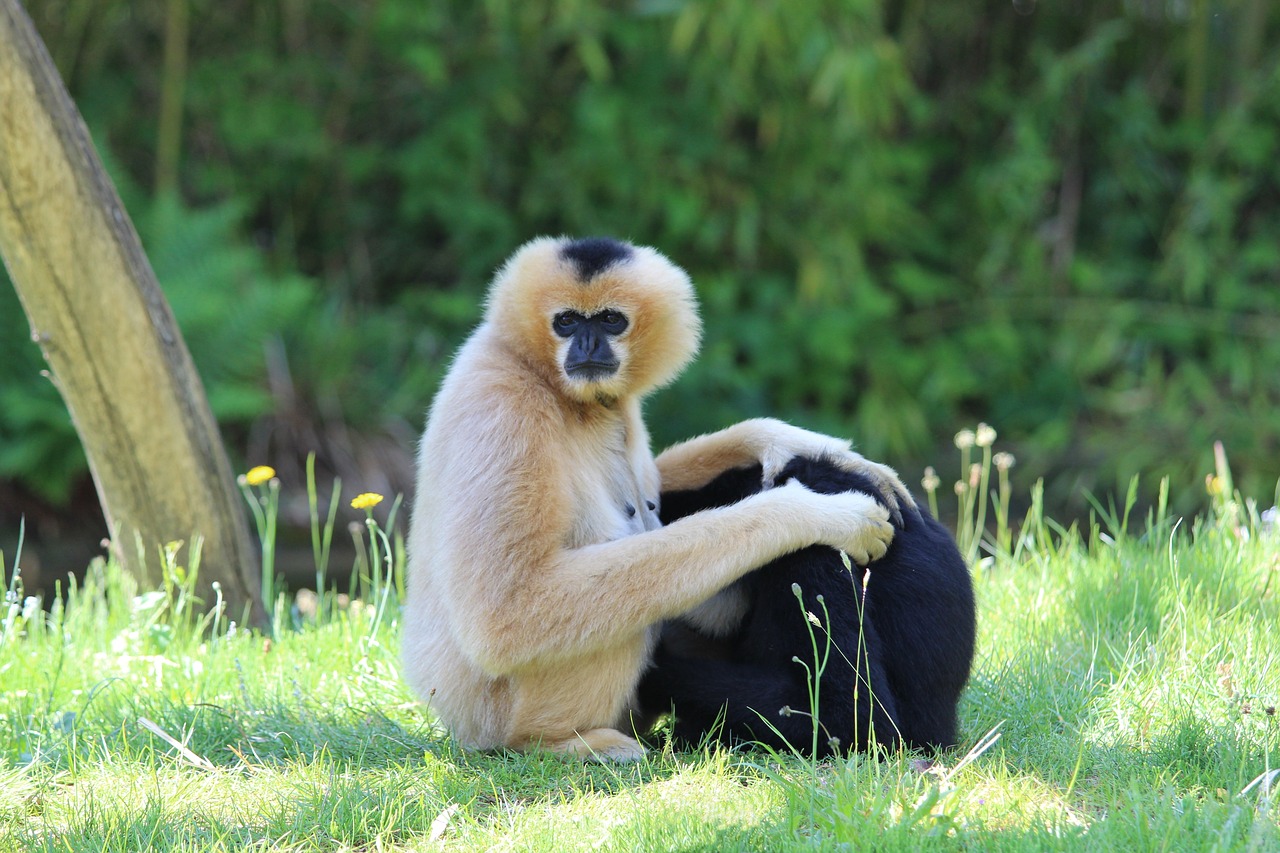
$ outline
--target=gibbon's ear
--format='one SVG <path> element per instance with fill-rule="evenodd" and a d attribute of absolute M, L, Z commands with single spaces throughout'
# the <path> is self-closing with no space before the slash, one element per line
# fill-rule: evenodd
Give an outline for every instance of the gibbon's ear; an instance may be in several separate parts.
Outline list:
<path fill-rule="evenodd" d="M 486 320 L 504 342 L 552 381 L 564 381 L 559 356 L 560 340 L 551 327 L 556 314 L 571 310 L 589 318 L 607 310 L 620 312 L 627 320 L 626 330 L 618 336 L 616 348 L 621 362 L 616 379 L 609 383 L 626 395 L 643 394 L 674 379 L 696 354 L 702 331 L 693 287 L 685 272 L 654 249 L 605 238 L 542 238 L 525 243 L 498 271 L 487 295 Z"/>

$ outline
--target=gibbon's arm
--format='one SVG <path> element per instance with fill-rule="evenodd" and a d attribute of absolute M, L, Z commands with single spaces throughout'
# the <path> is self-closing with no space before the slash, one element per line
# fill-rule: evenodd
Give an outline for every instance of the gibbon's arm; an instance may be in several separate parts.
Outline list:
<path fill-rule="evenodd" d="M 684 612 L 748 572 L 780 556 L 818 541 L 844 549 L 859 563 L 882 556 L 892 535 L 887 511 L 866 494 L 818 495 L 795 483 L 746 498 L 734 506 L 704 511 L 659 529 L 585 547 L 545 550 L 547 539 L 560 531 L 535 534 L 536 544 L 511 535 L 519 523 L 492 532 L 491 541 L 471 543 L 473 564 L 454 568 L 455 603 L 468 612 L 455 612 L 452 621 L 463 649 L 482 668 L 493 675 L 509 674 L 609 646 L 618 639 L 634 637 L 656 622 Z"/>
<path fill-rule="evenodd" d="M 863 476 L 872 481 L 888 504 L 895 519 L 900 520 L 899 506 L 915 507 L 915 500 L 891 468 L 868 460 L 850 449 L 850 442 L 806 430 L 772 418 L 758 418 L 744 421 L 714 433 L 693 438 L 668 448 L 656 458 L 663 491 L 681 491 L 700 488 L 725 471 L 758 463 L 763 466 L 763 480 L 767 487 L 787 463 L 796 456 L 827 457 L 841 468 Z"/>

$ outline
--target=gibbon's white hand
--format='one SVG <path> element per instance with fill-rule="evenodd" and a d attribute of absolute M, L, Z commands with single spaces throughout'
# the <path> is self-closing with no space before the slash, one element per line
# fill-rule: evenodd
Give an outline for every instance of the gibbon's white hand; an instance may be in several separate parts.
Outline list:
<path fill-rule="evenodd" d="M 890 512 L 871 496 L 860 492 L 844 492 L 833 494 L 822 494 L 813 492 L 797 481 L 792 480 L 775 489 L 810 504 L 811 520 L 818 521 L 821 527 L 818 541 L 845 552 L 853 563 L 864 566 L 884 556 L 895 534 L 895 528 L 890 522 Z"/>
<path fill-rule="evenodd" d="M 896 522 L 901 522 L 901 506 L 915 507 L 915 500 L 892 468 L 869 460 L 851 449 L 849 441 L 828 436 L 772 419 L 762 419 L 768 428 L 761 433 L 763 443 L 757 450 L 763 470 L 764 488 L 772 488 L 777 475 L 794 457 L 801 456 L 827 458 L 842 469 L 864 477 L 871 481 L 889 506 L 890 514 Z"/>

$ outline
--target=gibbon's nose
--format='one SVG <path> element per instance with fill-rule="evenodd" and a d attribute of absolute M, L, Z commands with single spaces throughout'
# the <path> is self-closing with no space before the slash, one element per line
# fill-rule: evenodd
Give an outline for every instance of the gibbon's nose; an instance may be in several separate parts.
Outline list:
<path fill-rule="evenodd" d="M 598 333 L 594 330 L 589 330 L 585 336 L 586 358 L 591 361 L 612 361 L 613 357 L 606 336 Z"/>
<path fill-rule="evenodd" d="M 610 346 L 606 335 L 591 327 L 587 327 L 574 336 L 565 361 L 565 370 L 571 374 L 576 374 L 585 371 L 592 375 L 610 373 L 618 367 L 619 363 Z"/>

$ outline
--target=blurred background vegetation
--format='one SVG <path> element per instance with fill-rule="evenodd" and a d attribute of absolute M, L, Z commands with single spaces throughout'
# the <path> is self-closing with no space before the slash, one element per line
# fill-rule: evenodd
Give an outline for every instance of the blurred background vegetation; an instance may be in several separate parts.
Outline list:
<path fill-rule="evenodd" d="M 1241 489 L 1270 504 L 1280 469 L 1280 10 L 1271 0 L 1105 0 L 926 3 L 921 0 L 632 0 L 600 4 L 579 0 L 150 0 L 27 0 L 27 6 L 110 166 L 184 331 L 237 465 L 272 464 L 298 496 L 307 452 L 357 491 L 409 491 L 416 432 L 452 351 L 475 322 L 490 272 L 521 242 L 538 234 L 610 234 L 655 246 L 691 271 L 708 326 L 699 363 L 648 405 L 656 445 L 764 413 L 853 438 L 863 452 L 894 464 L 914 488 L 925 464 L 953 458 L 952 434 L 981 420 L 996 426 L 1024 484 L 1044 476 L 1050 514 L 1069 517 L 1141 472 L 1146 496 L 1166 474 L 1183 487 L 1212 470 L 1212 441 L 1224 440 Z M 92 529 L 96 502 L 75 435 L 9 286 L 0 286 L 0 523 L 8 540 L 24 512 L 30 536 L 49 540 Z M 1175 487 L 1188 511 L 1203 495 Z"/>

